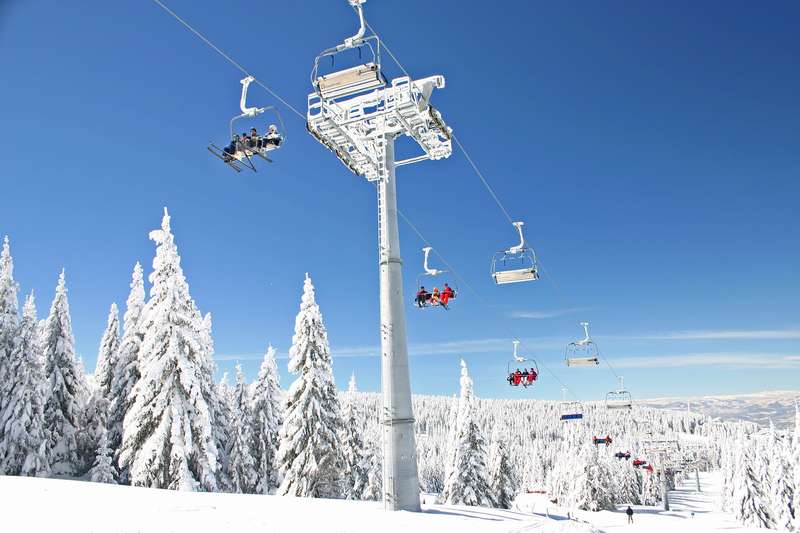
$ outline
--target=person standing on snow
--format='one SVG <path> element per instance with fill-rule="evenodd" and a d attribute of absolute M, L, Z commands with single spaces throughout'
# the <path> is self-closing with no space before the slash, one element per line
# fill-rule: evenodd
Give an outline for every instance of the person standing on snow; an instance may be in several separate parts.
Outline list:
<path fill-rule="evenodd" d="M 628 518 L 628 524 L 633 524 L 633 511 L 631 507 L 629 506 L 628 506 L 625 512 Z"/>

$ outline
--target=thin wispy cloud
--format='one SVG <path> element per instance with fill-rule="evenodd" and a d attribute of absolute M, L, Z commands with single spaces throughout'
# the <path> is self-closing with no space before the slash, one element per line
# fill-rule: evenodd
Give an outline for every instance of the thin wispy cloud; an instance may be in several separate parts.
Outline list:
<path fill-rule="evenodd" d="M 426 356 L 472 354 L 507 354 L 511 352 L 512 346 L 511 338 L 489 338 L 485 339 L 475 339 L 425 343 L 409 343 L 408 351 L 410 356 Z M 332 348 L 332 356 L 337 357 L 355 357 L 376 356 L 380 355 L 380 348 L 377 344 L 370 346 L 361 346 Z M 521 340 L 523 350 L 540 350 L 564 347 L 562 341 L 552 338 L 522 338 Z"/>
<path fill-rule="evenodd" d="M 518 319 L 544 319 L 553 318 L 575 313 L 588 311 L 591 308 L 585 307 L 576 307 L 572 308 L 557 309 L 545 310 L 520 310 L 512 311 L 507 314 L 508 317 Z"/>
<path fill-rule="evenodd" d="M 609 340 L 773 340 L 800 339 L 800 329 L 791 328 L 776 330 L 684 330 L 644 334 L 622 335 L 608 335 L 597 337 Z"/>
<path fill-rule="evenodd" d="M 254 352 L 250 353 L 228 354 L 215 354 L 213 358 L 217 361 L 237 361 L 260 360 L 264 359 L 265 353 L 263 352 Z M 284 359 L 288 358 L 288 354 L 279 352 L 276 352 L 275 359 Z"/>
<path fill-rule="evenodd" d="M 755 367 L 767 369 L 795 369 L 800 370 L 800 354 L 774 354 L 758 352 L 709 352 L 705 353 L 693 353 L 677 355 L 649 356 L 624 357 L 611 359 L 614 368 L 661 368 L 695 366 L 737 367 Z"/>
<path fill-rule="evenodd" d="M 654 333 L 597 335 L 593 336 L 601 346 L 606 342 L 657 341 L 748 340 L 775 340 L 800 339 L 800 329 L 789 329 L 776 330 L 684 330 Z M 472 354 L 508 354 L 511 349 L 511 337 L 480 339 L 465 339 L 437 342 L 411 343 L 408 348 L 410 356 L 426 356 Z M 714 364 L 718 362 L 743 366 L 759 366 L 759 363 L 752 363 L 740 353 L 716 352 L 712 353 L 696 353 L 674 356 L 636 357 L 613 359 L 612 363 L 617 366 L 626 361 L 629 368 Z M 539 356 L 562 353 L 564 346 L 574 338 L 548 336 L 521 338 L 523 351 L 529 351 Z M 377 344 L 351 346 L 332 346 L 331 352 L 333 357 L 379 357 L 381 347 Z M 264 352 L 249 352 L 234 354 L 216 354 L 215 359 L 219 361 L 237 361 L 262 360 Z M 766 358 L 765 363 L 773 365 L 791 365 L 800 362 L 800 354 L 785 354 L 780 356 L 759 354 Z M 277 358 L 285 359 L 289 356 L 284 352 L 278 352 Z M 580 308 L 572 308 L 577 312 Z"/>

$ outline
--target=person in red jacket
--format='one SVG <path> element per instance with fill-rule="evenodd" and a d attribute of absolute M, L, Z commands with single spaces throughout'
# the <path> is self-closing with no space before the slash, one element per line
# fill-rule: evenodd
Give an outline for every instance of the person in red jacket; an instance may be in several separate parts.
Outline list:
<path fill-rule="evenodd" d="M 538 376 L 537 371 L 533 368 L 531 368 L 528 373 L 527 380 L 527 385 L 531 385 L 537 380 Z"/>
<path fill-rule="evenodd" d="M 605 445 L 608 446 L 612 443 L 612 441 L 611 437 L 607 435 L 605 439 Z"/>
<path fill-rule="evenodd" d="M 517 369 L 514 374 L 514 385 L 517 386 L 521 383 L 522 375 L 519 369 Z"/>
<path fill-rule="evenodd" d="M 444 287 L 441 293 L 440 301 L 443 307 L 446 309 L 448 308 L 447 305 L 450 299 L 454 297 L 454 292 L 452 288 L 445 282 Z"/>

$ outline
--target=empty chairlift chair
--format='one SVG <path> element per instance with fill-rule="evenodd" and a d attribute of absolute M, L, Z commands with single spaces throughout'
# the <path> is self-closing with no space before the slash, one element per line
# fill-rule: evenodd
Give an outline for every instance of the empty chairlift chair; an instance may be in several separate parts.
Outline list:
<path fill-rule="evenodd" d="M 584 416 L 580 402 L 563 402 L 560 407 L 560 421 L 582 421 Z"/>
<path fill-rule="evenodd" d="M 621 410 L 625 409 L 629 410 L 632 409 L 632 397 L 630 393 L 624 389 L 623 377 L 619 377 L 619 387 L 616 391 L 612 391 L 606 394 L 606 398 L 605 401 L 607 410 Z"/>
<path fill-rule="evenodd" d="M 566 395 L 567 389 L 562 386 L 562 401 L 559 406 L 560 420 L 565 422 L 574 421 L 583 421 L 583 405 L 577 401 L 566 401 Z"/>
<path fill-rule="evenodd" d="M 382 73 L 381 53 L 382 43 L 376 34 L 367 35 L 362 5 L 366 0 L 348 0 L 359 16 L 360 26 L 357 32 L 342 43 L 323 51 L 316 57 L 311 75 L 313 92 L 308 95 L 306 125 L 308 132 L 333 153 L 350 171 L 370 181 L 381 181 L 387 171 L 380 155 L 384 153 L 385 136 L 398 134 L 413 138 L 422 151 L 419 155 L 394 162 L 395 167 L 416 163 L 425 160 L 436 160 L 449 157 L 452 152 L 451 132 L 430 102 L 432 92 L 445 86 L 444 76 L 432 76 L 416 80 L 403 76 L 388 81 Z M 322 67 L 330 57 L 332 65 L 338 59 L 346 57 L 351 60 L 356 52 L 359 56 L 355 64 L 327 73 L 322 73 Z M 379 129 L 383 135 L 373 135 Z"/>
<path fill-rule="evenodd" d="M 589 333 L 589 322 L 581 322 L 580 324 L 584 329 L 585 335 L 584 339 L 569 343 L 566 348 L 565 353 L 565 363 L 569 366 L 594 366 L 599 364 L 599 351 L 596 344 L 592 340 Z"/>
<path fill-rule="evenodd" d="M 322 52 L 316 57 L 311 78 L 312 83 L 319 97 L 323 102 L 332 103 L 338 99 L 343 99 L 361 93 L 386 86 L 387 82 L 381 72 L 380 51 L 381 41 L 375 34 L 365 37 L 366 27 L 362 6 L 365 0 L 349 0 L 350 4 L 356 11 L 359 17 L 360 27 L 356 34 L 345 39 L 343 43 Z M 325 74 L 320 74 L 320 62 L 325 58 L 330 57 L 332 65 L 336 56 L 348 50 L 357 50 L 360 58 L 364 50 L 368 50 L 372 56 L 372 60 L 352 67 Z"/>
<path fill-rule="evenodd" d="M 492 277 L 497 285 L 533 281 L 539 279 L 538 266 L 534 249 L 526 247 L 522 227 L 525 222 L 513 222 L 519 234 L 520 243 L 504 251 L 495 253 L 492 259 L 491 270 Z"/>

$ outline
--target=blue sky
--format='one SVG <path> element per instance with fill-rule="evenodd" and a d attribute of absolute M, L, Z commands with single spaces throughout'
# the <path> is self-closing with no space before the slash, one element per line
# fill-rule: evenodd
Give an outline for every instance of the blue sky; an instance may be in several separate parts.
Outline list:
<path fill-rule="evenodd" d="M 415 77 L 444 73 L 448 84 L 432 100 L 486 175 L 512 216 L 526 221 L 527 235 L 554 280 L 495 288 L 489 276 L 490 254 L 514 243 L 515 235 L 458 150 L 447 160 L 404 167 L 398 172 L 401 209 L 481 296 L 464 289 L 450 312 L 408 312 L 413 390 L 420 393 L 451 394 L 457 390 L 458 357 L 468 360 L 480 396 L 558 398 L 561 387 L 545 365 L 582 400 L 597 399 L 616 384 L 608 368 L 567 369 L 562 362 L 564 344 L 581 336 L 578 321 L 590 320 L 594 337 L 635 397 L 789 389 L 800 383 L 799 233 L 800 113 L 796 2 L 557 2 L 507 2 L 502 9 L 464 0 L 390 2 L 370 0 L 365 7 L 368 19 Z M 252 378 L 268 341 L 287 353 L 305 271 L 312 275 L 329 332 L 338 386 L 355 370 L 361 389 L 379 389 L 375 189 L 352 174 L 305 132 L 303 123 L 283 107 L 288 143 L 259 174 L 235 174 L 204 150 L 208 141 L 225 142 L 228 118 L 237 113 L 241 74 L 150 2 L 86 2 L 80 10 L 60 1 L 0 2 L 0 144 L 5 147 L 0 232 L 9 234 L 23 293 L 35 288 L 41 315 L 47 311 L 60 268 L 66 268 L 77 348 L 91 370 L 110 303 L 124 304 L 131 268 L 138 259 L 149 272 L 155 246 L 147 238 L 168 205 L 191 291 L 201 309 L 213 313 L 218 366 L 229 371 L 238 359 Z M 292 104 L 304 110 L 314 55 L 354 32 L 356 20 L 344 1 L 241 3 L 170 0 L 172 7 Z M 537 390 L 510 390 L 503 381 L 513 336 L 521 337 L 542 366 L 543 378 Z M 420 239 L 405 225 L 400 226 L 408 300 L 421 265 Z M 277 102 L 255 86 L 250 101 L 259 106 Z"/>

